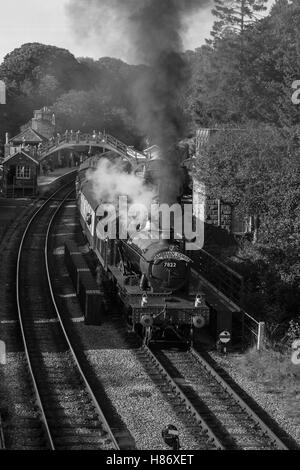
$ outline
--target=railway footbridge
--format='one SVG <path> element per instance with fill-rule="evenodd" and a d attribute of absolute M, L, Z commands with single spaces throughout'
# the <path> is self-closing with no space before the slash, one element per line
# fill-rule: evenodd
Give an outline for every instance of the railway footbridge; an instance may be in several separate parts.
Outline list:
<path fill-rule="evenodd" d="M 56 137 L 52 137 L 48 142 L 40 146 L 38 150 L 38 159 L 41 163 L 54 154 L 63 150 L 82 152 L 87 149 L 97 148 L 103 151 L 114 151 L 131 164 L 133 168 L 137 168 L 142 163 L 146 161 L 147 157 L 143 153 L 138 151 L 131 146 L 125 144 L 111 135 L 101 131 L 99 132 L 94 131 L 92 134 L 83 133 L 79 131 L 75 132 L 71 131 L 67 131 L 62 135 L 58 134 Z"/>

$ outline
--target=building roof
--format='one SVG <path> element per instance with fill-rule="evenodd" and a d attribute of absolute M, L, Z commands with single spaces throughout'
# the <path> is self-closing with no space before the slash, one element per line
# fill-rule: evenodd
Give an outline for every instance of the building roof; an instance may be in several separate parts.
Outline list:
<path fill-rule="evenodd" d="M 48 140 L 48 139 L 43 136 L 36 131 L 29 127 L 16 136 L 10 139 L 9 142 L 11 144 L 19 144 L 23 143 L 32 144 L 37 144 L 42 143 Z"/>
<path fill-rule="evenodd" d="M 27 153 L 22 149 L 20 150 L 19 150 L 15 153 L 14 154 L 9 156 L 5 159 L 4 159 L 3 163 L 4 165 L 9 161 L 17 157 L 18 155 L 26 158 L 31 160 L 31 161 L 37 165 L 39 165 L 39 162 L 34 158 Z"/>

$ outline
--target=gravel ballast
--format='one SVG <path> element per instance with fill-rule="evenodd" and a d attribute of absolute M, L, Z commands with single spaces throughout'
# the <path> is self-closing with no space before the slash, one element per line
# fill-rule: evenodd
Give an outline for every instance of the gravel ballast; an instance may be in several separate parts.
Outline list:
<path fill-rule="evenodd" d="M 182 449 L 199 449 L 199 444 L 194 438 L 186 429 L 185 425 L 178 417 L 170 405 L 154 383 L 144 370 L 135 355 L 134 351 L 119 348 L 117 349 L 107 349 L 86 351 L 86 356 L 96 372 L 108 396 L 113 403 L 117 411 L 122 417 L 132 435 L 135 439 L 137 449 L 153 449 L 162 450 L 167 448 L 164 443 L 161 436 L 161 432 L 164 426 L 171 424 L 176 425 L 179 431 Z"/>
<path fill-rule="evenodd" d="M 9 395 L 3 396 L 2 407 L 5 440 L 6 448 L 16 450 L 35 449 L 31 445 L 37 443 L 36 434 L 40 432 L 41 427 L 40 418 L 38 414 L 35 400 L 32 391 L 32 387 L 28 376 L 27 361 L 24 353 L 7 353 L 7 365 L 1 366 L 3 381 L 1 387 L 1 392 L 4 395 L 3 385 Z"/>

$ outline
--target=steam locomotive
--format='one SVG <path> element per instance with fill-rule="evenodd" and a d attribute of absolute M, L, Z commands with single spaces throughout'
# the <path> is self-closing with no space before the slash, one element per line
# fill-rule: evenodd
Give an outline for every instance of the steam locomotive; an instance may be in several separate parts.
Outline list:
<path fill-rule="evenodd" d="M 190 341 L 195 330 L 203 327 L 209 323 L 209 309 L 206 304 L 204 294 L 194 289 L 191 284 L 191 260 L 186 254 L 184 240 L 176 240 L 174 236 L 164 240 L 163 231 L 158 226 L 155 238 L 153 232 L 147 234 L 147 225 L 142 232 L 137 231 L 125 239 L 99 236 L 98 224 L 104 217 L 98 215 L 98 208 L 101 202 L 95 196 L 92 179 L 86 177 L 86 172 L 97 166 L 97 157 L 91 157 L 85 161 L 79 170 L 77 181 L 77 199 L 82 229 L 88 240 L 90 247 L 95 253 L 102 267 L 105 276 L 118 296 L 122 303 L 128 324 L 132 330 L 138 329 L 142 335 L 146 344 L 151 340 L 158 341 L 168 336 L 167 331 L 171 330 Z M 159 170 L 160 165 L 156 158 L 147 162 L 141 176 L 149 182 L 155 173 L 162 174 Z M 180 188 L 177 192 L 183 191 L 182 181 L 178 181 Z"/>

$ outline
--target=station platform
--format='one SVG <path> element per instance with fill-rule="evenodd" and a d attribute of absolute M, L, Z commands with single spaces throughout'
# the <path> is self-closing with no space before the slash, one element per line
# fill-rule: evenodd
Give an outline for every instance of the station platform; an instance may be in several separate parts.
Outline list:
<path fill-rule="evenodd" d="M 61 177 L 70 173 L 74 172 L 78 167 L 67 167 L 63 168 L 58 168 L 53 170 L 53 171 L 46 175 L 42 175 L 38 176 L 37 181 L 38 188 L 39 187 L 44 187 L 50 185 L 55 182 L 55 181 Z"/>

